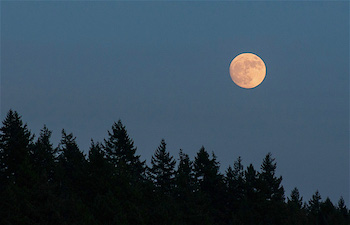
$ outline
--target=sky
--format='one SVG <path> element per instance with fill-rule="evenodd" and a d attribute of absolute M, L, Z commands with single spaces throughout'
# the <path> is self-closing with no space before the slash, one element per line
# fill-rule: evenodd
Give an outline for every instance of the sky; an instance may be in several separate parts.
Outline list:
<path fill-rule="evenodd" d="M 271 152 L 277 163 L 277 176 L 282 175 L 286 198 L 295 186 L 307 202 L 318 189 L 324 201 L 327 196 L 336 204 L 342 195 L 349 207 L 349 2 L 273 2 L 134 2 L 92 1 L 87 2 L 1 1 L 1 121 L 10 109 L 17 110 L 32 132 L 38 135 L 44 124 L 53 132 L 52 141 L 55 146 L 59 143 L 62 128 L 73 133 L 81 150 L 88 152 L 91 138 L 98 142 L 108 137 L 107 130 L 111 130 L 113 123 L 121 119 L 137 148 L 137 152 L 149 165 L 151 157 L 163 137 L 167 144 L 167 150 L 177 159 L 180 148 L 193 159 L 201 146 L 216 154 L 222 172 L 241 155 L 245 167 L 252 163 L 258 171 L 266 153 Z M 253 89 L 243 89 L 233 83 L 229 74 L 229 65 L 233 58 L 242 52 L 251 52 L 260 56 L 266 64 L 267 74 L 262 84 Z"/>

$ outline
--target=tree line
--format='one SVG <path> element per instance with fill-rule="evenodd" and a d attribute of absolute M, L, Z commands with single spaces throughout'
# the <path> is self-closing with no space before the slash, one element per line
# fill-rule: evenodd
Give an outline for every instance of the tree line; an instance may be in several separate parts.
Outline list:
<path fill-rule="evenodd" d="M 224 173 L 220 173 L 220 165 L 214 153 L 209 153 L 204 147 L 200 148 L 193 160 L 180 149 L 178 159 L 168 153 L 166 142 L 162 139 L 151 160 L 150 165 L 140 159 L 133 141 L 121 121 L 115 122 L 102 143 L 92 141 L 87 156 L 79 149 L 73 134 L 62 130 L 62 137 L 58 146 L 54 147 L 50 140 L 52 132 L 44 125 L 36 139 L 17 112 L 9 109 L 0 129 L 0 224 L 9 225 L 21 224 L 80 225 L 144 225 L 263 225 L 341 225 L 350 224 L 349 211 L 342 197 L 334 205 L 328 197 L 323 201 L 318 190 L 309 201 L 304 202 L 296 187 L 286 199 L 281 177 L 276 176 L 276 163 L 270 152 L 264 157 L 259 171 L 251 164 L 245 168 L 239 156 Z"/>

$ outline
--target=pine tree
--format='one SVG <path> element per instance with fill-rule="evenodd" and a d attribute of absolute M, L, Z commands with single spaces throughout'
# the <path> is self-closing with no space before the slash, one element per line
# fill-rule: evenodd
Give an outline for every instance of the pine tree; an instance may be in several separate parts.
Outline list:
<path fill-rule="evenodd" d="M 33 164 L 34 162 L 34 167 L 37 173 L 40 175 L 41 179 L 43 179 L 47 181 L 52 181 L 54 173 L 55 167 L 55 155 L 57 151 L 58 150 L 54 149 L 52 144 L 50 141 L 52 131 L 48 130 L 48 128 L 44 125 L 45 126 L 41 129 L 39 137 L 35 143 L 32 154 Z"/>
<path fill-rule="evenodd" d="M 72 133 L 67 134 L 63 128 L 61 141 L 58 148 L 59 155 L 58 156 L 58 162 L 55 179 L 58 187 L 57 193 L 60 201 L 58 202 L 60 210 L 59 214 L 62 216 L 62 222 L 69 224 L 84 224 L 91 220 L 91 216 L 85 203 L 83 201 L 85 195 L 86 197 L 85 188 L 87 185 L 87 169 L 86 171 L 87 162 L 83 153 L 79 148 L 76 142 L 76 139 Z"/>
<path fill-rule="evenodd" d="M 246 169 L 244 172 L 244 198 L 242 202 L 241 208 L 238 215 L 239 215 L 239 219 L 241 223 L 248 224 L 259 224 L 261 220 L 261 217 L 259 213 L 259 208 L 258 208 L 261 204 L 261 197 L 259 196 L 258 189 L 258 179 L 259 173 L 257 172 L 252 164 L 250 164 Z"/>
<path fill-rule="evenodd" d="M 103 150 L 106 152 L 106 157 L 113 167 L 113 171 L 112 186 L 113 184 L 112 192 L 119 201 L 123 203 L 123 211 L 118 214 L 119 216 L 113 219 L 122 223 L 131 223 L 140 224 L 142 220 L 141 214 L 143 215 L 145 208 L 144 196 L 146 193 L 145 189 L 148 187 L 145 174 L 145 161 L 141 162 L 139 155 L 136 155 L 136 148 L 133 141 L 129 136 L 125 127 L 120 120 L 112 125 L 112 131 L 108 131 L 108 139 L 104 140 Z"/>
<path fill-rule="evenodd" d="M 243 200 L 244 196 L 244 173 L 243 168 L 242 161 L 241 157 L 237 157 L 239 158 L 234 162 L 233 169 L 230 165 L 226 171 L 225 177 L 226 191 L 227 191 L 226 196 L 227 194 L 226 200 L 227 210 L 226 214 L 228 214 L 228 219 L 231 223 L 235 223 L 237 220 L 240 208 L 241 202 Z"/>
<path fill-rule="evenodd" d="M 31 153 L 35 147 L 33 143 L 34 136 L 29 131 L 26 124 L 23 124 L 22 119 L 16 111 L 9 110 L 0 130 L 1 131 L 0 138 L 0 224 L 37 224 L 44 219 L 50 219 L 41 212 L 52 212 L 51 208 L 46 210 L 46 206 L 39 200 L 46 199 L 48 191 L 47 187 L 40 184 L 40 180 L 38 179 L 38 175 L 34 169 L 33 161 L 31 157 Z"/>
<path fill-rule="evenodd" d="M 302 209 L 303 201 L 302 203 L 302 199 L 304 198 L 300 197 L 299 190 L 295 187 L 292 191 L 290 197 L 291 198 L 287 198 L 287 203 L 290 208 L 301 209 Z"/>
<path fill-rule="evenodd" d="M 136 154 L 136 148 L 133 141 L 129 136 L 125 127 L 120 120 L 112 125 L 112 132 L 108 131 L 109 138 L 104 140 L 104 145 L 103 147 L 106 153 L 107 158 L 116 169 L 116 175 L 125 177 L 125 179 L 135 181 L 139 181 L 143 179 L 145 175 L 145 162 L 140 162 L 140 156 Z"/>
<path fill-rule="evenodd" d="M 222 215 L 225 207 L 225 202 L 224 198 L 225 188 L 222 175 L 219 172 L 219 164 L 214 153 L 212 153 L 212 157 L 210 158 L 208 153 L 203 146 L 202 146 L 195 158 L 194 163 L 194 170 L 197 186 L 197 194 L 200 195 L 198 204 L 200 205 L 200 214 L 205 215 L 211 216 L 208 218 L 202 218 L 202 223 L 205 223 L 205 221 L 212 224 L 214 220 L 218 224 L 224 223 L 224 219 Z"/>
<path fill-rule="evenodd" d="M 151 168 L 151 176 L 157 188 L 163 193 L 164 193 L 168 194 L 173 188 L 174 184 L 174 180 L 175 170 L 174 170 L 176 162 L 173 158 L 173 156 L 170 156 L 170 153 L 166 151 L 166 144 L 163 138 L 160 145 L 157 149 L 152 157 L 151 162 L 152 167 Z"/>
<path fill-rule="evenodd" d="M 330 199 L 327 197 L 325 201 L 320 203 L 320 214 L 319 218 L 320 220 L 320 224 L 329 224 L 333 222 L 337 216 L 336 213 L 336 209 Z"/>
<path fill-rule="evenodd" d="M 313 194 L 311 199 L 310 199 L 308 204 L 308 208 L 311 213 L 318 214 L 320 211 L 321 199 L 321 195 L 320 195 L 318 190 L 314 193 L 316 194 Z"/>
<path fill-rule="evenodd" d="M 341 196 L 338 202 L 338 204 L 336 208 L 338 216 L 338 224 L 345 225 L 346 225 L 350 224 L 350 220 L 349 211 L 346 206 L 343 197 Z"/>
<path fill-rule="evenodd" d="M 179 214 L 179 224 L 194 224 L 197 222 L 193 219 L 196 212 L 196 207 L 193 192 L 195 189 L 195 182 L 193 170 L 193 163 L 189 158 L 188 154 L 183 153 L 182 149 L 180 149 L 179 156 L 179 161 L 178 166 L 175 177 L 175 196 L 177 201 Z"/>
<path fill-rule="evenodd" d="M 290 199 L 288 196 L 287 201 L 288 214 L 286 215 L 288 219 L 288 220 L 287 224 L 296 225 L 302 225 L 307 223 L 307 219 L 305 210 L 303 206 L 303 198 L 300 196 L 299 191 L 296 187 L 291 191 Z"/>
<path fill-rule="evenodd" d="M 87 170 L 89 183 L 89 192 L 90 190 L 89 197 L 94 196 L 98 194 L 102 194 L 108 192 L 111 187 L 111 181 L 113 173 L 113 166 L 109 162 L 106 157 L 106 155 L 102 148 L 102 146 L 99 142 L 95 143 L 92 139 L 91 144 L 88 155 L 88 161 Z"/>
<path fill-rule="evenodd" d="M 76 138 L 74 137 L 72 133 L 68 134 L 62 129 L 62 138 L 58 150 L 59 154 L 58 159 L 58 170 L 56 174 L 58 175 L 59 182 L 63 192 L 68 195 L 75 193 L 80 193 L 80 188 L 84 186 L 84 179 L 86 176 L 86 160 L 84 154 L 80 150 L 76 142 Z"/>
<path fill-rule="evenodd" d="M 177 196 L 181 198 L 181 199 L 185 199 L 187 197 L 193 192 L 194 188 L 194 183 L 193 164 L 188 155 L 188 154 L 183 153 L 182 149 L 180 149 L 179 156 L 179 162 L 178 167 L 176 173 L 175 180 L 176 184 Z"/>
<path fill-rule="evenodd" d="M 261 206 L 262 218 L 262 224 L 279 224 L 283 223 L 283 218 L 285 213 L 284 208 L 284 189 L 281 184 L 282 180 L 282 177 L 276 177 L 275 175 L 276 169 L 276 165 L 275 160 L 269 152 L 265 157 L 261 166 L 261 172 L 259 175 L 259 195 L 263 198 L 263 202 Z"/>
<path fill-rule="evenodd" d="M 244 173 L 243 168 L 242 161 L 241 157 L 237 157 L 239 158 L 234 162 L 233 169 L 230 165 L 226 171 L 225 180 L 225 181 L 227 188 L 228 191 L 233 198 L 233 200 L 238 201 L 242 199 L 243 197 L 243 179 Z"/>
<path fill-rule="evenodd" d="M 120 211 L 121 205 L 113 193 L 112 185 L 113 183 L 113 167 L 107 159 L 105 153 L 102 148 L 102 146 L 99 142 L 95 143 L 92 139 L 91 144 L 88 155 L 87 175 L 88 175 L 87 182 L 88 184 L 86 188 L 86 195 L 84 198 L 86 202 L 89 206 L 95 218 L 102 224 L 113 224 L 114 220 L 118 218 L 116 215 L 116 210 Z"/>
<path fill-rule="evenodd" d="M 282 178 L 281 176 L 277 178 L 275 175 L 276 169 L 276 165 L 274 157 L 273 159 L 271 153 L 268 153 L 264 159 L 262 164 L 261 167 L 261 172 L 259 176 L 259 179 L 261 187 L 261 193 L 266 201 L 276 201 L 283 202 L 284 200 L 284 189 L 282 185 L 281 186 Z"/>
<path fill-rule="evenodd" d="M 350 215 L 347 213 L 349 213 L 347 208 L 345 204 L 345 202 L 342 196 L 341 196 L 338 202 L 338 204 L 337 208 L 340 214 L 345 218 L 346 218 Z"/>
<path fill-rule="evenodd" d="M 317 190 L 312 196 L 308 203 L 308 210 L 309 216 L 308 214 L 309 222 L 309 223 L 316 224 L 316 225 L 320 224 L 320 220 L 321 204 L 321 196 Z"/>
<path fill-rule="evenodd" d="M 1 128 L 0 129 L 1 132 L 0 137 L 0 182 L 1 186 L 9 182 L 14 183 L 21 185 L 25 185 L 30 186 L 33 182 L 34 176 L 30 158 L 30 152 L 33 146 L 33 137 L 28 129 L 26 124 L 23 124 L 21 117 L 16 111 L 9 110 Z"/>

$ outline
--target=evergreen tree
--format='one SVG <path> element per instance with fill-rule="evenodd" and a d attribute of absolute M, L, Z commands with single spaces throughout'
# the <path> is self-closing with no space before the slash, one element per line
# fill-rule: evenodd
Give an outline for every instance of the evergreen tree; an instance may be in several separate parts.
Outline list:
<path fill-rule="evenodd" d="M 33 146 L 33 138 L 25 123 L 24 125 L 21 116 L 15 111 L 9 110 L 3 122 L 3 125 L 0 129 L 0 210 L 0 224 L 34 224 L 37 220 L 38 214 L 37 210 L 33 207 L 32 196 L 33 187 L 36 182 L 36 175 L 33 169 L 30 156 L 30 152 Z"/>
<path fill-rule="evenodd" d="M 145 173 L 145 162 L 140 162 L 140 155 L 135 155 L 137 150 L 132 139 L 129 136 L 125 127 L 120 120 L 112 125 L 112 132 L 108 131 L 109 138 L 104 140 L 105 143 L 103 147 L 106 153 L 107 158 L 115 168 L 117 168 L 116 172 L 118 176 L 128 176 L 124 179 L 136 181 L 144 179 Z"/>
<path fill-rule="evenodd" d="M 30 158 L 30 151 L 33 145 L 33 137 L 28 129 L 26 124 L 23 124 L 21 117 L 16 111 L 9 110 L 1 128 L 0 129 L 1 132 L 0 137 L 0 182 L 1 186 L 10 182 L 12 183 L 16 183 L 19 185 L 23 185 L 30 186 L 33 182 L 34 176 Z"/>
<path fill-rule="evenodd" d="M 350 220 L 349 211 L 346 206 L 343 197 L 340 197 L 337 207 L 336 206 L 337 214 L 338 214 L 337 221 L 339 225 L 346 225 L 350 224 Z"/>
<path fill-rule="evenodd" d="M 194 191 L 194 183 L 193 164 L 188 155 L 188 154 L 183 153 L 182 149 L 180 149 L 179 156 L 179 162 L 175 178 L 177 194 L 177 197 L 184 200 Z"/>
<path fill-rule="evenodd" d="M 166 194 L 170 192 L 173 188 L 174 184 L 174 180 L 175 170 L 174 170 L 176 162 L 173 158 L 173 156 L 170 156 L 170 153 L 166 151 L 166 144 L 163 138 L 160 145 L 157 149 L 152 157 L 151 162 L 152 167 L 151 168 L 151 176 L 156 186 L 161 192 Z"/>
<path fill-rule="evenodd" d="M 309 222 L 309 223 L 316 224 L 316 225 L 320 224 L 320 220 L 321 202 L 321 196 L 317 190 L 312 196 L 308 203 L 308 208 L 309 216 L 308 214 Z"/>
<path fill-rule="evenodd" d="M 72 133 L 68 134 L 62 129 L 62 138 L 58 148 L 59 153 L 55 179 L 57 183 L 58 187 L 57 193 L 60 200 L 59 202 L 60 212 L 63 221 L 68 224 L 88 223 L 90 219 L 90 214 L 86 206 L 82 200 L 85 195 L 84 190 L 87 185 L 86 180 L 86 160 L 84 155 L 79 148 Z"/>
<path fill-rule="evenodd" d="M 276 165 L 274 157 L 273 159 L 271 153 L 268 153 L 264 159 L 262 164 L 261 167 L 261 172 L 259 176 L 260 185 L 261 189 L 261 193 L 266 201 L 274 201 L 283 202 L 284 200 L 284 189 L 282 185 L 281 186 L 282 178 L 281 176 L 277 178 L 275 175 L 276 169 Z"/>
<path fill-rule="evenodd" d="M 224 223 L 222 214 L 224 210 L 225 206 L 225 202 L 224 197 L 225 189 L 223 180 L 222 176 L 219 172 L 219 163 L 217 162 L 215 154 L 213 152 L 210 160 L 208 152 L 202 146 L 195 158 L 194 163 L 194 170 L 196 181 L 198 187 L 197 191 L 199 196 L 199 202 L 196 204 L 200 205 L 200 214 L 203 216 L 208 214 L 209 218 L 202 218 L 202 223 L 209 223 L 213 224 L 214 220 L 218 225 Z"/>
<path fill-rule="evenodd" d="M 227 194 L 226 201 L 227 209 L 226 213 L 228 218 L 229 223 L 236 223 L 238 219 L 239 210 L 240 210 L 241 203 L 244 197 L 244 174 L 242 162 L 241 157 L 237 157 L 239 158 L 234 162 L 233 169 L 230 165 L 226 171 L 225 177 L 225 181 Z"/>
<path fill-rule="evenodd" d="M 142 224 L 145 207 L 144 195 L 149 192 L 145 190 L 148 187 L 145 175 L 145 162 L 140 162 L 140 156 L 136 154 L 136 148 L 133 141 L 129 136 L 125 127 L 120 120 L 112 125 L 112 132 L 108 131 L 108 139 L 104 140 L 103 150 L 106 152 L 106 156 L 108 160 L 114 168 L 113 171 L 113 176 L 112 180 L 113 186 L 112 192 L 123 205 L 122 210 L 114 220 L 121 223 Z"/>
<path fill-rule="evenodd" d="M 284 189 L 281 184 L 282 180 L 282 177 L 276 177 L 275 175 L 276 169 L 276 165 L 275 160 L 269 152 L 265 157 L 261 166 L 261 172 L 259 175 L 259 195 L 262 199 L 262 204 L 260 210 L 258 210 L 262 212 L 262 224 L 282 224 L 284 219 L 284 213 L 285 215 L 284 208 Z"/>
<path fill-rule="evenodd" d="M 104 152 L 100 143 L 96 143 L 91 139 L 91 144 L 88 155 L 88 167 L 87 165 L 88 184 L 86 188 L 86 195 L 84 199 L 90 207 L 95 219 L 99 221 L 102 224 L 112 224 L 119 220 L 119 217 L 117 211 L 121 212 L 121 205 L 113 193 L 112 185 L 113 185 L 112 178 L 113 180 L 113 166 L 109 162 L 106 157 L 106 153 Z"/>
<path fill-rule="evenodd" d="M 170 154 L 166 149 L 166 144 L 163 138 L 160 144 L 151 159 L 151 164 L 150 173 L 151 179 L 155 185 L 156 191 L 155 195 L 158 203 L 155 209 L 156 211 L 154 215 L 157 219 L 157 221 L 153 221 L 152 224 L 169 224 L 169 221 L 174 221 L 175 217 L 174 213 L 175 211 L 175 205 L 169 203 L 174 201 L 171 194 L 173 193 L 174 187 L 175 166 L 176 162 Z"/>
<path fill-rule="evenodd" d="M 259 213 L 259 207 L 261 204 L 261 198 L 259 195 L 258 190 L 258 179 L 259 173 L 257 172 L 252 164 L 250 164 L 246 169 L 244 172 L 244 200 L 243 198 L 241 209 L 239 215 L 238 213 L 239 220 L 241 223 L 250 225 L 259 224 L 261 221 L 261 217 Z"/>
<path fill-rule="evenodd" d="M 298 209 L 302 209 L 303 202 L 302 201 L 302 199 L 304 198 L 300 197 L 299 191 L 296 187 L 292 190 L 290 198 L 287 198 L 287 202 L 288 206 L 290 206 L 292 208 Z"/>
<path fill-rule="evenodd" d="M 330 199 L 327 197 L 325 201 L 320 203 L 320 217 L 319 215 L 320 224 L 325 225 L 332 223 L 336 218 L 337 216 L 336 209 Z"/>
<path fill-rule="evenodd" d="M 175 177 L 175 196 L 177 200 L 179 214 L 179 220 L 178 220 L 180 224 L 195 224 L 196 220 L 194 218 L 196 211 L 195 201 L 194 199 L 193 192 L 195 189 L 195 182 L 193 170 L 193 163 L 189 158 L 188 154 L 183 153 L 182 149 L 180 149 L 179 156 L 179 161 L 178 166 Z"/>
<path fill-rule="evenodd" d="M 101 194 L 105 193 L 109 191 L 111 187 L 111 183 L 110 182 L 112 178 L 113 171 L 113 167 L 106 158 L 106 154 L 103 150 L 101 145 L 99 142 L 95 143 L 92 139 L 91 144 L 88 155 L 88 162 L 87 169 L 89 184 L 89 192 L 90 190 L 89 196 L 96 196 L 97 194 Z"/>
<path fill-rule="evenodd" d="M 292 191 L 289 199 L 288 197 L 287 200 L 288 216 L 287 214 L 288 219 L 287 224 L 296 225 L 302 225 L 307 223 L 306 214 L 303 204 L 302 198 L 299 193 L 299 190 L 295 187 Z"/>
<path fill-rule="evenodd" d="M 344 218 L 348 218 L 349 214 L 349 212 L 345 204 L 345 202 L 342 196 L 341 196 L 338 202 L 338 204 L 337 208 L 339 212 Z"/>
<path fill-rule="evenodd" d="M 57 172 L 60 177 L 60 185 L 66 193 L 64 194 L 69 194 L 74 192 L 76 193 L 80 193 L 80 189 L 84 186 L 84 179 L 86 176 L 86 161 L 85 157 L 83 153 L 79 148 L 75 140 L 76 140 L 72 133 L 68 134 L 62 129 L 62 138 L 58 149 L 59 153 L 58 160 L 58 172 Z"/>
<path fill-rule="evenodd" d="M 34 162 L 34 167 L 36 171 L 40 176 L 43 179 L 47 181 L 52 181 L 54 173 L 55 167 L 55 159 L 56 149 L 54 149 L 52 144 L 50 141 L 51 136 L 52 132 L 44 125 L 45 126 L 41 129 L 39 137 L 35 143 L 32 154 L 33 164 Z"/>

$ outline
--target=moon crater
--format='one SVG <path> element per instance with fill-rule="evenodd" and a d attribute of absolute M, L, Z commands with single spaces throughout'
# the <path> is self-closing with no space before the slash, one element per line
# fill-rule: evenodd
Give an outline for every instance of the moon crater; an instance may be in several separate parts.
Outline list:
<path fill-rule="evenodd" d="M 257 86 L 264 80 L 266 73 L 266 68 L 265 64 L 260 57 L 254 54 L 250 53 L 242 53 L 234 58 L 231 63 L 229 69 L 231 78 L 235 84 L 243 88 L 249 89 Z"/>

